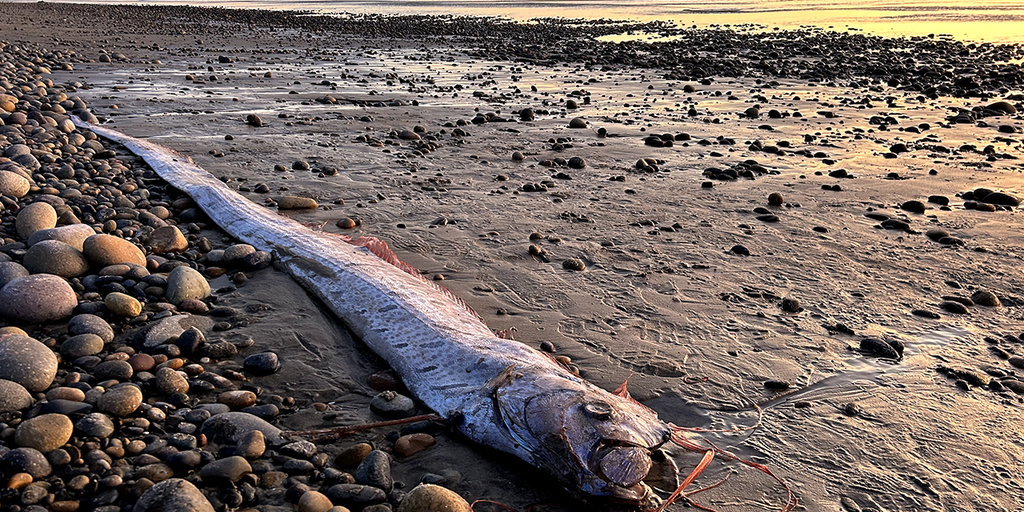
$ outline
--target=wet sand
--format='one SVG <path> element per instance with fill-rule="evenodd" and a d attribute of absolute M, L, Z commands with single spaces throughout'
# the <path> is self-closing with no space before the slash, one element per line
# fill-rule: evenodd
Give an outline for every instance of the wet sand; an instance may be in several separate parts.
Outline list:
<path fill-rule="evenodd" d="M 814 70 L 815 56 L 783 52 L 767 67 L 750 67 L 761 59 L 638 45 L 607 47 L 576 37 L 609 33 L 601 25 L 510 35 L 504 45 L 474 46 L 475 36 L 402 34 L 401 22 L 369 23 L 381 37 L 332 31 L 327 24 L 285 27 L 246 13 L 244 25 L 198 26 L 176 15 L 173 25 L 148 19 L 135 31 L 102 8 L 0 5 L 16 30 L 3 38 L 78 52 L 73 71 L 52 71 L 53 82 L 79 82 L 78 92 L 97 116 L 122 132 L 148 138 L 186 154 L 260 204 L 288 194 L 315 198 L 321 208 L 288 215 L 328 231 L 381 237 L 406 261 L 468 301 L 492 329 L 515 329 L 516 339 L 533 346 L 549 341 L 589 379 L 609 390 L 628 378 L 632 395 L 678 425 L 731 430 L 756 423 L 755 402 L 765 411 L 759 429 L 706 436 L 720 447 L 769 466 L 795 489 L 805 510 L 1017 510 L 1021 504 L 1021 398 L 1005 386 L 973 386 L 967 374 L 1005 383 L 1021 372 L 1004 358 L 1024 352 L 1024 282 L 1019 209 L 973 201 L 962 194 L 982 187 L 1022 197 L 1021 67 L 997 63 L 1020 55 L 1019 47 L 976 48 L 977 61 L 959 61 L 931 77 L 894 65 L 873 79 L 854 55 L 827 55 L 831 67 Z M 385 366 L 282 273 L 264 269 L 233 290 L 223 278 L 218 303 L 249 311 L 250 322 L 231 331 L 281 355 L 282 371 L 256 381 L 266 392 L 294 396 L 297 410 L 279 417 L 280 427 L 297 430 L 374 421 L 366 377 Z M 565 493 L 536 477 L 525 464 L 440 432 L 438 445 L 394 465 L 395 477 L 411 487 L 425 474 L 457 469 L 463 476 L 448 485 L 468 499 L 491 499 L 521 510 L 536 502 L 571 503 Z M 735 471 L 726 484 L 692 498 L 717 510 L 774 510 L 781 504 L 781 488 L 766 477 L 735 463 L 717 462 L 696 484 L 706 486 Z M 864 352 L 867 337 L 906 347 L 900 360 Z M 331 454 L 364 439 L 388 445 L 381 430 L 320 447 Z M 954 308 L 982 289 L 995 293 L 1001 305 Z M 684 64 L 667 68 L 667 54 L 705 64 L 700 76 Z M 909 43 L 866 39 L 864 48 L 895 48 Z M 936 42 L 941 48 L 918 56 L 938 59 L 957 44 Z M 676 453 L 680 468 L 693 467 L 700 455 Z M 832 35 L 792 34 L 792 41 L 821 42 Z M 335 226 L 344 217 L 360 221 L 354 230 Z M 398 132 L 416 129 L 419 141 L 405 140 Z M 566 269 L 566 260 L 582 261 L 585 271 Z M 260 128 L 246 123 L 250 113 L 263 119 Z M 586 128 L 569 128 L 572 118 L 584 119 Z M 581 169 L 567 165 L 574 156 L 586 161 Z M 937 89 L 905 87 L 929 80 Z M 1005 100 L 1016 113 L 991 107 Z"/>

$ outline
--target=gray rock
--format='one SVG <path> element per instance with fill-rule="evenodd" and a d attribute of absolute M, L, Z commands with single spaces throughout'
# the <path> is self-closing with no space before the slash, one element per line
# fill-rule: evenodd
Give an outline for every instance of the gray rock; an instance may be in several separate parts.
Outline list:
<path fill-rule="evenodd" d="M 0 290 L 9 282 L 21 277 L 25 277 L 30 275 L 30 273 L 25 267 L 18 263 L 9 261 L 2 261 L 0 264 Z"/>
<path fill-rule="evenodd" d="M 15 432 L 15 444 L 22 447 L 34 448 L 42 453 L 47 453 L 60 447 L 67 443 L 71 436 L 74 428 L 72 421 L 66 416 L 61 414 L 43 414 L 26 420 L 19 424 Z"/>
<path fill-rule="evenodd" d="M 83 243 L 83 252 L 88 259 L 100 267 L 127 263 L 139 265 L 145 267 L 146 263 L 145 257 L 141 250 L 129 241 L 112 235 L 102 234 L 95 234 L 86 239 Z"/>
<path fill-rule="evenodd" d="M 79 314 L 70 319 L 68 325 L 68 330 L 70 334 L 75 335 L 90 333 L 98 336 L 106 343 L 113 341 L 114 333 L 110 325 L 102 318 L 98 316 L 90 314 Z"/>
<path fill-rule="evenodd" d="M 467 501 L 456 493 L 444 487 L 424 483 L 416 486 L 404 497 L 396 512 L 447 511 L 445 512 L 471 512 L 472 508 Z"/>
<path fill-rule="evenodd" d="M 253 373 L 260 374 L 268 374 L 276 372 L 279 368 L 279 359 L 277 354 L 273 352 L 265 352 L 263 353 L 253 354 L 245 358 L 243 365 L 245 369 Z"/>
<path fill-rule="evenodd" d="M 187 379 L 175 370 L 168 367 L 164 367 L 157 370 L 154 381 L 156 389 L 161 393 L 168 395 L 172 395 L 176 393 L 187 393 L 189 390 L 189 385 Z"/>
<path fill-rule="evenodd" d="M 12 334 L 0 336 L 0 378 L 15 382 L 31 392 L 38 392 L 43 391 L 52 383 L 56 373 L 58 361 L 54 353 L 47 347 L 38 341 L 26 336 Z"/>
<path fill-rule="evenodd" d="M 222 257 L 225 264 L 232 265 L 239 265 L 243 263 L 245 257 L 257 250 L 250 244 L 235 244 L 224 249 Z"/>
<path fill-rule="evenodd" d="M 130 380 L 134 372 L 131 364 L 126 361 L 120 360 L 112 360 L 102 362 L 93 369 L 93 376 L 100 381 L 111 380 L 125 381 Z"/>
<path fill-rule="evenodd" d="M 64 341 L 60 347 L 60 353 L 65 358 L 72 361 L 80 357 L 99 354 L 103 349 L 104 345 L 104 341 L 100 336 L 90 333 L 86 333 L 73 336 Z"/>
<path fill-rule="evenodd" d="M 84 245 L 84 241 L 89 237 L 96 234 L 95 230 L 91 226 L 84 224 L 70 224 L 72 225 L 60 226 L 49 229 L 45 229 L 37 231 L 30 236 L 27 241 L 27 245 L 30 247 L 44 240 L 56 240 L 64 242 L 79 251 L 83 251 Z"/>
<path fill-rule="evenodd" d="M 22 263 L 32 274 L 46 273 L 68 278 L 79 276 L 89 271 L 89 265 L 83 254 L 69 244 L 56 240 L 43 240 L 30 247 L 22 259 Z"/>
<path fill-rule="evenodd" d="M 42 479 L 50 475 L 52 468 L 44 455 L 36 449 L 23 447 L 14 449 L 9 451 L 0 458 L 0 472 L 10 475 L 17 473 L 27 473 L 37 480 Z"/>
<path fill-rule="evenodd" d="M 254 430 L 245 434 L 239 439 L 235 448 L 235 455 L 241 456 L 250 459 L 261 457 L 265 453 L 266 447 L 265 437 L 262 432 L 258 430 Z"/>
<path fill-rule="evenodd" d="M 226 480 L 232 482 L 236 482 L 245 475 L 252 472 L 252 468 L 248 461 L 243 457 L 239 456 L 231 456 L 210 463 L 203 467 L 199 474 L 205 480 L 221 481 Z"/>
<path fill-rule="evenodd" d="M 176 341 L 175 344 L 183 350 L 186 354 L 190 354 L 196 351 L 205 344 L 205 336 L 201 330 L 194 327 L 190 327 L 181 334 Z"/>
<path fill-rule="evenodd" d="M 359 505 L 363 506 L 382 502 L 386 501 L 387 497 L 384 491 L 378 488 L 370 486 L 355 484 L 336 484 L 328 489 L 326 494 L 333 503 L 344 505 Z"/>
<path fill-rule="evenodd" d="M 57 220 L 57 214 L 54 208 L 49 204 L 41 201 L 27 205 L 18 212 L 15 223 L 15 227 L 18 234 L 22 239 L 27 239 L 38 230 L 54 228 Z"/>
<path fill-rule="evenodd" d="M 250 432 L 256 430 L 262 432 L 267 443 L 273 446 L 279 446 L 285 443 L 281 430 L 254 415 L 242 412 L 229 412 L 216 415 L 203 423 L 200 432 L 206 436 L 210 442 L 226 444 L 231 443 L 236 443 L 244 436 Z"/>
<path fill-rule="evenodd" d="M 5 195 L 17 198 L 23 197 L 30 189 L 30 182 L 19 174 L 4 170 L 0 170 L 0 195 Z"/>
<path fill-rule="evenodd" d="M 100 413 L 92 413 L 83 417 L 76 422 L 74 426 L 75 431 L 81 435 L 89 437 L 106 438 L 114 433 L 115 427 L 112 421 L 107 415 Z"/>
<path fill-rule="evenodd" d="M 202 331 L 209 330 L 213 325 L 213 320 L 204 316 L 182 315 L 177 315 L 162 319 L 156 324 L 145 330 L 142 334 L 142 345 L 146 348 L 154 348 L 182 335 L 185 331 L 191 327 L 195 327 Z"/>
<path fill-rule="evenodd" d="M 317 453 L 317 448 L 315 444 L 309 441 L 303 440 L 289 443 L 282 447 L 279 450 L 282 455 L 297 457 L 305 459 L 308 459 Z"/>
<path fill-rule="evenodd" d="M 0 290 L 0 315 L 17 320 L 32 323 L 40 323 L 64 319 L 71 315 L 78 302 L 75 292 L 65 280 L 55 275 L 47 274 L 38 274 L 14 279 Z"/>
<path fill-rule="evenodd" d="M 34 402 L 33 398 L 29 392 L 21 385 L 15 382 L 4 379 L 0 379 L 0 413 L 21 410 L 31 407 Z"/>
<path fill-rule="evenodd" d="M 371 401 L 370 406 L 371 410 L 386 418 L 393 419 L 403 418 L 411 416 L 415 414 L 415 404 L 411 398 L 405 396 L 392 391 L 383 391 L 374 397 Z"/>
<path fill-rule="evenodd" d="M 132 384 L 123 384 L 107 390 L 98 399 L 96 405 L 99 410 L 109 413 L 115 416 L 122 417 L 126 416 L 134 412 L 141 405 L 143 398 L 141 390 L 136 386 Z"/>
<path fill-rule="evenodd" d="M 191 483 L 183 479 L 171 478 L 158 483 L 143 493 L 134 506 L 131 512 L 215 512 L 214 508 L 204 494 Z"/>
<path fill-rule="evenodd" d="M 166 297 L 169 302 L 176 305 L 187 299 L 204 299 L 210 296 L 211 291 L 209 283 L 203 275 L 194 269 L 186 266 L 179 266 L 172 270 L 169 276 L 166 291 Z"/>
<path fill-rule="evenodd" d="M 373 450 L 364 458 L 355 471 L 354 476 L 357 482 L 364 485 L 368 485 L 382 489 L 387 493 L 391 491 L 394 482 L 391 471 L 391 458 L 387 453 L 380 450 Z"/>

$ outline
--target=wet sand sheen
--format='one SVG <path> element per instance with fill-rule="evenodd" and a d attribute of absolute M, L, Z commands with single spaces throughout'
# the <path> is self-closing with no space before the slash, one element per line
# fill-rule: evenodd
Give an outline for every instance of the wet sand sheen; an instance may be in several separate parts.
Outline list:
<path fill-rule="evenodd" d="M 206 35 L 154 35 L 137 45 L 83 34 L 103 21 L 82 16 L 82 55 L 124 53 L 124 62 L 79 62 L 71 72 L 54 72 L 54 81 L 81 81 L 80 95 L 119 131 L 153 139 L 189 155 L 259 203 L 285 194 L 310 196 L 329 208 L 290 215 L 329 231 L 378 235 L 426 275 L 442 274 L 446 285 L 473 305 L 493 329 L 516 328 L 517 338 L 533 346 L 548 340 L 590 379 L 609 390 L 628 377 L 632 393 L 671 421 L 709 428 L 734 428 L 756 422 L 750 401 L 765 405 L 764 424 L 753 433 L 708 436 L 724 448 L 769 464 L 797 488 L 807 509 L 1018 509 L 1020 400 L 1012 391 L 992 392 L 958 377 L 965 369 L 1007 382 L 1017 370 L 988 347 L 1019 353 L 1022 301 L 1017 210 L 971 199 L 979 186 L 1020 196 L 1021 114 L 992 108 L 999 99 L 1020 108 L 1019 83 L 987 89 L 987 97 L 951 97 L 958 85 L 935 97 L 860 76 L 818 80 L 766 76 L 689 78 L 671 70 L 615 64 L 588 67 L 588 51 L 518 61 L 391 37 L 364 49 L 360 38 L 258 29 L 249 41 Z M 343 338 L 331 319 L 278 273 L 263 270 L 238 289 L 221 295 L 225 305 L 271 305 L 239 333 L 280 351 L 285 370 L 258 383 L 296 396 L 300 412 L 280 418 L 284 428 L 300 429 L 372 420 L 366 376 L 381 367 L 374 357 Z M 395 465 L 396 475 L 410 484 L 456 465 L 473 468 L 451 487 L 470 498 L 495 499 L 518 507 L 565 496 L 533 480 L 523 465 L 439 434 L 440 445 Z M 770 481 L 742 468 L 726 485 L 693 498 L 720 510 L 771 510 L 780 497 Z M 902 360 L 879 359 L 858 349 L 870 338 L 905 346 Z M 991 289 L 1002 301 L 996 308 L 973 305 L 960 315 L 943 306 Z M 726 475 L 730 464 L 713 467 L 705 486 Z M 345 216 L 362 222 L 354 231 L 334 224 Z M 680 467 L 694 465 L 698 456 L 678 453 Z M 583 272 L 562 267 L 569 258 L 585 263 Z M 420 125 L 419 142 L 398 137 Z M 925 236 L 930 229 L 945 229 L 949 240 Z M 260 115 L 264 127 L 246 125 L 248 114 Z M 768 381 L 787 383 L 789 390 L 766 389 Z M 313 402 L 330 402 L 328 414 L 313 409 Z M 567 166 L 573 156 L 586 161 L 582 169 Z M 585 128 L 569 128 L 574 116 L 585 120 Z M 366 437 L 387 444 L 380 432 Z"/>

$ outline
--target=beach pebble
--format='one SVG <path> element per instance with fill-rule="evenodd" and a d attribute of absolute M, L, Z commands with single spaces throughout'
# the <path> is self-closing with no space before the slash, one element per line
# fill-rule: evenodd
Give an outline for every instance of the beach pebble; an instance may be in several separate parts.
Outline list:
<path fill-rule="evenodd" d="M 188 393 L 190 387 L 186 378 L 176 370 L 169 367 L 162 367 L 156 371 L 154 382 L 156 389 L 161 393 L 167 395 L 172 395 L 178 393 Z"/>
<path fill-rule="evenodd" d="M 972 294 L 971 299 L 975 304 L 987 307 L 1000 307 L 1001 303 L 998 297 L 993 292 L 986 290 L 979 290 Z"/>
<path fill-rule="evenodd" d="M 587 165 L 585 160 L 580 157 L 571 157 L 567 162 L 568 167 L 575 169 L 584 169 Z"/>
<path fill-rule="evenodd" d="M 218 414 L 203 422 L 200 432 L 206 436 L 210 442 L 219 443 L 237 443 L 243 436 L 252 431 L 257 430 L 262 432 L 267 443 L 273 446 L 283 445 L 284 441 L 281 430 L 254 415 L 242 412 L 228 412 Z"/>
<path fill-rule="evenodd" d="M 90 333 L 85 333 L 70 337 L 63 342 L 60 347 L 60 352 L 62 356 L 68 360 L 74 360 L 80 357 L 99 354 L 103 350 L 104 342 L 100 336 Z"/>
<path fill-rule="evenodd" d="M 335 464 L 343 468 L 355 467 L 359 465 L 362 461 L 374 448 L 368 443 L 357 443 L 342 450 L 335 458 Z"/>
<path fill-rule="evenodd" d="M 196 327 L 190 327 L 179 335 L 175 343 L 184 353 L 189 354 L 196 352 L 204 345 L 206 341 L 205 336 L 202 331 Z"/>
<path fill-rule="evenodd" d="M 143 493 L 133 507 L 131 512 L 215 512 L 214 508 L 204 494 L 189 481 L 176 478 L 171 478 L 155 484 Z"/>
<path fill-rule="evenodd" d="M 125 381 L 130 380 L 134 372 L 130 364 L 124 360 L 110 360 L 102 362 L 93 369 L 93 376 L 100 380 L 112 380 Z"/>
<path fill-rule="evenodd" d="M 91 236 L 95 235 L 96 231 L 88 225 L 78 223 L 48 229 L 44 229 L 37 231 L 30 236 L 27 241 L 27 245 L 31 247 L 40 242 L 47 240 L 55 240 L 63 242 L 81 252 L 84 247 L 84 241 Z"/>
<path fill-rule="evenodd" d="M 430 484 L 419 484 L 408 493 L 398 507 L 396 512 L 473 512 L 468 502 L 456 493 L 444 487 Z"/>
<path fill-rule="evenodd" d="M 336 224 L 339 227 L 343 229 L 352 229 L 357 226 L 357 222 L 350 218 L 344 218 L 339 220 Z"/>
<path fill-rule="evenodd" d="M 25 267 L 18 263 L 10 261 L 2 261 L 0 264 L 0 290 L 9 282 L 21 277 L 25 277 L 30 275 L 30 273 Z"/>
<path fill-rule="evenodd" d="M 368 485 L 382 489 L 386 492 L 390 492 L 394 483 L 391 472 L 391 456 L 385 452 L 380 450 L 373 450 L 361 461 L 354 473 L 355 478 L 357 483 L 361 484 Z"/>
<path fill-rule="evenodd" d="M 11 475 L 18 473 L 26 473 L 32 476 L 33 479 L 40 480 L 50 475 L 52 468 L 44 455 L 34 448 L 20 447 L 9 451 L 0 458 L 0 471 L 6 474 Z"/>
<path fill-rule="evenodd" d="M 101 267 L 126 263 L 133 264 L 146 267 L 146 259 L 141 250 L 132 243 L 122 238 L 106 234 L 95 234 L 86 239 L 83 244 L 83 251 L 88 260 Z"/>
<path fill-rule="evenodd" d="M 154 230 L 149 236 L 147 240 L 147 246 L 149 250 L 155 253 L 177 253 L 182 252 L 188 249 L 188 241 L 177 226 L 163 226 Z"/>
<path fill-rule="evenodd" d="M 243 435 L 237 442 L 234 455 L 242 456 L 248 459 L 260 458 L 265 452 L 266 448 L 266 441 L 262 432 L 258 430 L 252 430 Z"/>
<path fill-rule="evenodd" d="M 17 173 L 4 170 L 0 170 L 0 195 L 5 195 L 17 198 L 22 197 L 30 191 L 30 182 L 24 177 Z"/>
<path fill-rule="evenodd" d="M 394 449 L 396 454 L 403 457 L 407 457 L 419 452 L 426 448 L 432 446 L 437 443 L 434 437 L 425 433 L 415 433 L 407 435 L 401 437 L 395 441 Z"/>
<path fill-rule="evenodd" d="M 735 245 L 729 250 L 734 254 L 744 256 L 749 256 L 750 252 L 745 246 L 741 245 Z"/>
<path fill-rule="evenodd" d="M 165 296 L 169 302 L 176 305 L 188 299 L 204 299 L 210 296 L 211 292 L 209 283 L 203 275 L 190 267 L 184 266 L 180 266 L 173 269 L 168 277 Z"/>
<path fill-rule="evenodd" d="M 50 274 L 37 274 L 15 279 L 7 283 L 0 291 L 0 315 L 24 322 L 39 323 L 63 319 L 69 317 L 78 303 L 77 296 L 69 284 L 63 278 Z"/>
<path fill-rule="evenodd" d="M 245 258 L 256 251 L 254 246 L 247 244 L 234 244 L 224 249 L 222 254 L 224 263 L 228 265 L 239 265 L 243 263 Z"/>
<path fill-rule="evenodd" d="M 273 352 L 264 352 L 247 356 L 243 363 L 243 367 L 250 372 L 258 374 L 268 374 L 276 372 L 279 368 L 279 359 L 277 354 Z"/>
<path fill-rule="evenodd" d="M 28 205 L 18 211 L 15 222 L 15 228 L 18 235 L 23 239 L 27 239 L 38 230 L 55 228 L 57 220 L 57 214 L 53 206 L 45 202 L 40 201 Z"/>
<path fill-rule="evenodd" d="M 17 446 L 33 448 L 43 453 L 47 453 L 64 445 L 70 439 L 74 426 L 72 422 L 67 416 L 60 414 L 44 414 L 25 420 L 16 428 L 14 441 Z"/>
<path fill-rule="evenodd" d="M 115 427 L 112 421 L 107 415 L 100 413 L 90 413 L 79 419 L 74 425 L 74 431 L 83 436 L 90 437 L 95 437 L 103 439 L 110 437 L 115 432 Z"/>
<path fill-rule="evenodd" d="M 239 481 L 245 475 L 252 472 L 252 468 L 248 461 L 243 457 L 239 456 L 230 456 L 210 463 L 203 467 L 199 474 L 205 480 L 217 480 L 235 482 Z"/>
<path fill-rule="evenodd" d="M 568 127 L 571 128 L 578 129 L 587 128 L 587 122 L 582 118 L 577 117 L 570 120 Z"/>
<path fill-rule="evenodd" d="M 330 487 L 326 494 L 332 503 L 343 505 L 365 506 L 386 501 L 387 496 L 383 490 L 373 486 L 354 484 L 337 484 Z"/>
<path fill-rule="evenodd" d="M 924 203 L 920 201 L 914 200 L 903 202 L 900 206 L 902 210 L 920 214 L 924 213 L 926 211 L 926 207 Z"/>
<path fill-rule="evenodd" d="M 100 337 L 106 343 L 112 342 L 114 336 L 113 329 L 104 319 L 98 316 L 90 314 L 79 314 L 71 318 L 68 323 L 68 332 L 73 335 L 86 334 L 94 334 Z"/>
<path fill-rule="evenodd" d="M 143 306 L 138 300 L 131 296 L 120 292 L 111 292 L 104 299 L 104 303 L 108 310 L 116 315 L 131 318 L 138 316 L 142 312 Z"/>
<path fill-rule="evenodd" d="M 243 260 L 243 265 L 246 270 L 260 270 L 269 267 L 273 261 L 273 257 L 271 253 L 266 251 L 260 251 L 258 250 L 246 256 Z"/>
<path fill-rule="evenodd" d="M 248 114 L 246 117 L 246 122 L 249 126 L 256 127 L 262 127 L 263 123 L 262 119 L 256 114 Z"/>
<path fill-rule="evenodd" d="M 564 269 L 577 271 L 581 271 L 585 270 L 586 266 L 582 260 L 578 258 L 571 258 L 563 261 L 562 266 Z"/>
<path fill-rule="evenodd" d="M 14 334 L 0 336 L 0 378 L 14 382 L 22 386 L 30 392 L 37 392 L 44 391 L 53 381 L 56 374 L 58 361 L 52 350 L 42 343 L 30 337 Z"/>
<path fill-rule="evenodd" d="M 377 395 L 371 400 L 370 409 L 374 412 L 388 419 L 395 419 L 408 417 L 414 415 L 416 406 L 412 399 L 393 391 L 383 391 Z"/>
<path fill-rule="evenodd" d="M 34 402 L 32 395 L 21 385 L 16 382 L 0 377 L 0 413 L 3 413 L 25 409 L 32 406 Z"/>
<path fill-rule="evenodd" d="M 784 202 L 783 195 L 777 192 L 774 192 L 768 195 L 768 204 L 775 206 L 781 206 Z"/>
<path fill-rule="evenodd" d="M 300 498 L 298 504 L 298 512 L 326 512 L 334 506 L 330 499 L 325 495 L 317 491 L 310 490 L 304 493 Z"/>
<path fill-rule="evenodd" d="M 960 302 L 948 300 L 940 303 L 939 306 L 942 309 L 950 313 L 959 314 L 968 314 L 970 313 L 967 306 Z"/>
<path fill-rule="evenodd" d="M 251 406 L 256 403 L 257 397 L 254 392 L 245 390 L 236 390 L 234 391 L 228 391 L 221 393 L 218 397 L 218 402 L 226 405 L 234 409 L 238 409 Z"/>
<path fill-rule="evenodd" d="M 863 338 L 860 343 L 860 350 L 865 353 L 871 355 L 885 358 L 898 359 L 901 357 L 901 353 L 897 352 L 897 349 L 885 341 L 874 338 Z"/>
<path fill-rule="evenodd" d="M 106 412 L 118 417 L 124 417 L 129 415 L 139 408 L 143 399 L 142 391 L 136 386 L 132 384 L 123 384 L 107 390 L 101 395 L 97 401 L 96 406 L 101 411 Z"/>
<path fill-rule="evenodd" d="M 277 205 L 280 210 L 314 209 L 318 208 L 318 203 L 314 200 L 310 198 L 294 196 L 282 196 L 277 199 Z"/>

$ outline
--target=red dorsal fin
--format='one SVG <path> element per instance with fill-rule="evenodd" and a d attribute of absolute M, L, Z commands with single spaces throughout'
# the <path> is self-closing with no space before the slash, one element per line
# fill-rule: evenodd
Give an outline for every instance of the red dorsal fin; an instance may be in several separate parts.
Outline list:
<path fill-rule="evenodd" d="M 612 391 L 612 394 L 616 395 L 628 400 L 633 400 L 627 388 L 628 384 L 628 376 L 619 386 Z"/>
<path fill-rule="evenodd" d="M 362 236 L 356 239 L 348 240 L 351 244 L 365 248 L 386 262 L 391 264 L 403 271 L 409 274 L 422 279 L 423 277 L 419 271 L 413 267 L 401 261 L 398 257 L 383 240 L 373 237 Z"/>

